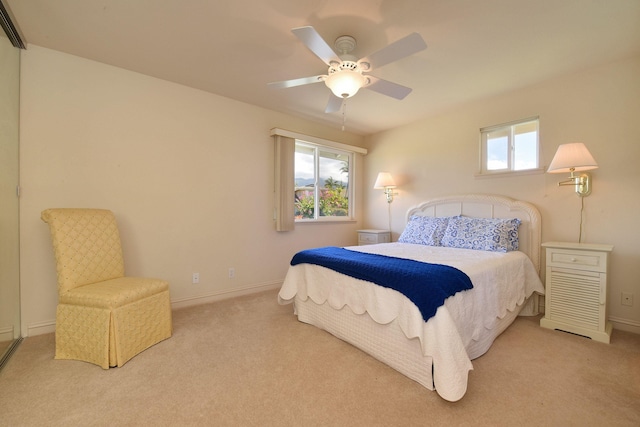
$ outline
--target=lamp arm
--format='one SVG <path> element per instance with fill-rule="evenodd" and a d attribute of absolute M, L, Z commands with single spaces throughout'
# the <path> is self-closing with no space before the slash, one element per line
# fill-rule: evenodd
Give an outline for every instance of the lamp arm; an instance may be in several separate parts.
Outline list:
<path fill-rule="evenodd" d="M 384 187 L 384 189 L 383 191 L 386 197 L 387 202 L 390 203 L 393 201 L 393 196 L 399 194 L 393 191 L 393 187 Z"/>
<path fill-rule="evenodd" d="M 558 186 L 575 185 L 579 184 L 580 177 L 576 177 L 578 176 L 567 179 L 568 180 L 558 182 Z"/>
<path fill-rule="evenodd" d="M 573 170 L 569 179 L 562 181 L 558 182 L 558 186 L 563 186 L 570 185 L 574 186 L 577 194 L 581 197 L 588 196 L 591 192 L 591 181 L 589 173 L 582 173 L 579 175 L 574 175 Z"/>

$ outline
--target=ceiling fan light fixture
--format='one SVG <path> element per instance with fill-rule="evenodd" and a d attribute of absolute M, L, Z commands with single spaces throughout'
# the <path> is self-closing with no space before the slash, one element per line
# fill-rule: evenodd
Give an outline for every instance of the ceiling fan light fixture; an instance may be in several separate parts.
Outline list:
<path fill-rule="evenodd" d="M 325 81 L 326 86 L 332 91 L 334 95 L 340 98 L 347 98 L 351 97 L 357 93 L 359 89 L 366 85 L 368 81 L 366 77 L 362 75 L 359 71 L 355 71 L 347 69 L 342 69 L 333 73 L 329 74 Z"/>

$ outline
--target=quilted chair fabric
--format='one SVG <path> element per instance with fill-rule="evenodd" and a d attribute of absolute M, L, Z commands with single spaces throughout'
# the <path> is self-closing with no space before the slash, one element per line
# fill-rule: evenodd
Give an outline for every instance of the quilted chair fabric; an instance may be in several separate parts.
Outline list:
<path fill-rule="evenodd" d="M 110 210 L 61 208 L 44 210 L 40 218 L 49 225 L 56 262 L 59 299 L 56 314 L 56 359 L 76 359 L 96 364 L 105 369 L 123 365 L 134 356 L 155 344 L 170 337 L 172 333 L 172 322 L 168 282 L 159 279 L 130 277 L 125 276 L 120 236 L 114 214 Z"/>

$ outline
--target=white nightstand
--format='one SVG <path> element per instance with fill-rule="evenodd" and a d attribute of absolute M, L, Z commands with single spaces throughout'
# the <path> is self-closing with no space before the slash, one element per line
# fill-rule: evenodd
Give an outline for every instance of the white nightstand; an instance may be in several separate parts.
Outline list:
<path fill-rule="evenodd" d="M 607 290 L 607 276 L 609 261 L 609 254 L 613 249 L 613 245 L 557 242 L 548 242 L 541 245 L 546 249 L 546 274 L 545 315 L 540 322 L 542 327 L 561 330 L 589 337 L 597 341 L 609 343 L 612 330 L 611 322 L 607 321 L 606 314 Z"/>
<path fill-rule="evenodd" d="M 357 230 L 358 236 L 358 245 L 366 245 L 380 243 L 389 243 L 391 239 L 390 238 L 390 231 L 386 230 L 368 229 L 363 230 Z"/>

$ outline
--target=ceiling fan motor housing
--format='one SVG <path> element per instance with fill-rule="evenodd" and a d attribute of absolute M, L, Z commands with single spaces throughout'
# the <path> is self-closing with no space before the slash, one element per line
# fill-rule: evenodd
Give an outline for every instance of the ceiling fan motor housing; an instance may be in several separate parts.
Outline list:
<path fill-rule="evenodd" d="M 358 63 L 356 57 L 349 53 L 356 47 L 356 40 L 352 36 L 344 35 L 336 39 L 334 45 L 337 51 L 340 52 L 339 57 L 342 62 L 331 61 L 325 83 L 337 97 L 348 98 L 356 94 L 359 89 L 369 84 L 369 79 L 363 75 Z"/>
<path fill-rule="evenodd" d="M 357 62 L 349 60 L 344 60 L 340 63 L 334 62 L 332 61 L 328 69 L 328 73 L 329 75 L 340 72 L 345 71 L 351 71 L 361 73 L 363 71 Z"/>

